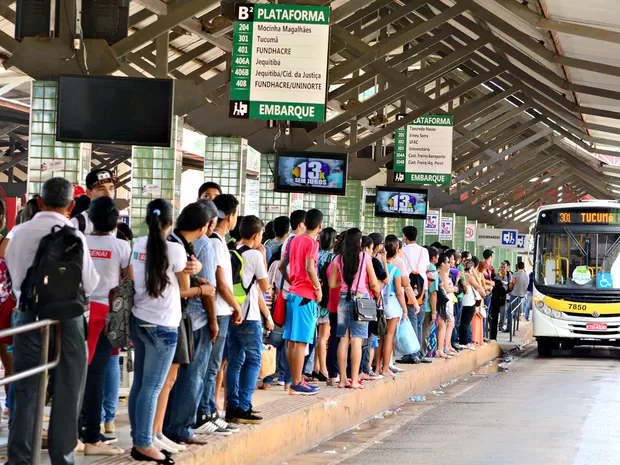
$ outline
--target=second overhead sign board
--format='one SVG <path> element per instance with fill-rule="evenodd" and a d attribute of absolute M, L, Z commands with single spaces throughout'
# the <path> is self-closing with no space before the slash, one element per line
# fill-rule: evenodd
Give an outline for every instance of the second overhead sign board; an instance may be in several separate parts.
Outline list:
<path fill-rule="evenodd" d="M 395 132 L 394 153 L 394 182 L 410 184 L 433 184 L 446 185 L 451 183 L 452 157 L 453 115 L 424 115 L 399 129 Z"/>
<path fill-rule="evenodd" d="M 234 118 L 246 118 L 271 120 L 310 121 L 319 122 L 325 120 L 329 39 L 329 26 L 330 6 L 259 4 L 236 4 L 231 72 L 229 117 Z"/>

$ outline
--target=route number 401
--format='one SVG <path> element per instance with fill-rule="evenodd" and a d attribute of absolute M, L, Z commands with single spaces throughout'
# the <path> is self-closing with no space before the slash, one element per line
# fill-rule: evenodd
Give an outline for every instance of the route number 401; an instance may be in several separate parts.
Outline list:
<path fill-rule="evenodd" d="M 570 303 L 568 304 L 569 310 L 578 310 L 583 311 L 587 310 L 587 305 L 583 304 L 576 304 Z"/>

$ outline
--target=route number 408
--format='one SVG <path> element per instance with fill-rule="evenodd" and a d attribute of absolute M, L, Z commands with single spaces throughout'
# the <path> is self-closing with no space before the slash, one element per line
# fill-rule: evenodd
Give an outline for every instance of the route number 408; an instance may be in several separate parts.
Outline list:
<path fill-rule="evenodd" d="M 578 310 L 583 311 L 587 310 L 587 305 L 583 304 L 576 304 L 570 303 L 568 304 L 569 310 Z"/>

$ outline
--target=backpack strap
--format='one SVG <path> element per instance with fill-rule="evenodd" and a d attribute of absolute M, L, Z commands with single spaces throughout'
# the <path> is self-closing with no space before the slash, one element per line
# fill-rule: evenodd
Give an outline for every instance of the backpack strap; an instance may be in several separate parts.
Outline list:
<path fill-rule="evenodd" d="M 78 228 L 80 232 L 84 233 L 86 229 L 86 220 L 83 213 L 78 214 L 76 217 L 78 224 Z"/>

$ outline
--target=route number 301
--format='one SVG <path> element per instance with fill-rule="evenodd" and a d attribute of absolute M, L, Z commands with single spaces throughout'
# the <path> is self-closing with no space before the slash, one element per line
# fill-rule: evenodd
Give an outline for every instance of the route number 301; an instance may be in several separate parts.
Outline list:
<path fill-rule="evenodd" d="M 573 310 L 586 311 L 587 309 L 587 305 L 583 304 L 576 304 L 570 303 L 568 304 L 569 310 Z"/>

